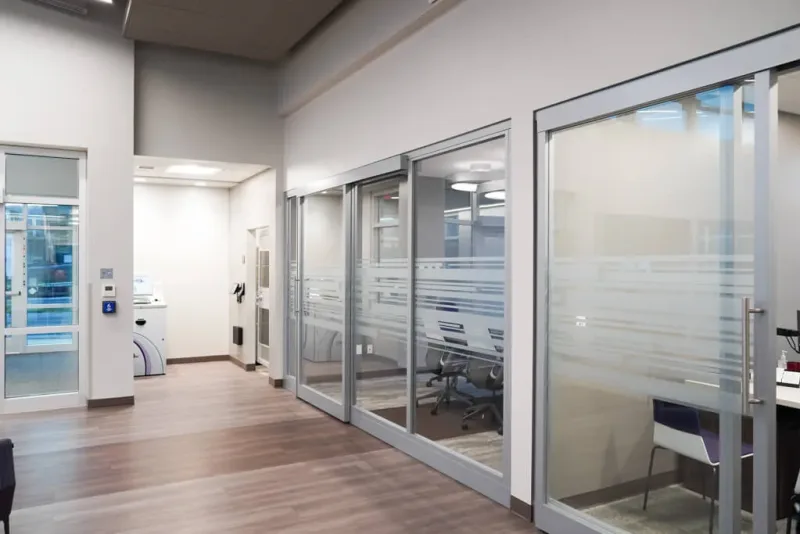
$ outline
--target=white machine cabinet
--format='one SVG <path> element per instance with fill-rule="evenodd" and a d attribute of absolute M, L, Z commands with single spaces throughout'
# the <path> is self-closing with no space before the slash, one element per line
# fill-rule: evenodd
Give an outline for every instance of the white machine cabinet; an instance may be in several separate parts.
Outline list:
<path fill-rule="evenodd" d="M 166 316 L 167 306 L 162 300 L 152 295 L 152 289 L 150 289 L 151 294 L 141 294 L 153 286 L 147 281 L 142 285 L 142 277 L 136 277 L 134 294 L 133 335 L 133 359 L 134 377 L 161 375 L 166 373 L 167 356 L 166 351 Z"/>

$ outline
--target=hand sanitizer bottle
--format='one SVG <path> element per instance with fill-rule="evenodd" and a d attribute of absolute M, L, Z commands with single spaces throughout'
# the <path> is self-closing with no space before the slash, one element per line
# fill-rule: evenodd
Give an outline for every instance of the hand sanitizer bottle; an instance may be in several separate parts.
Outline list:
<path fill-rule="evenodd" d="M 778 368 L 782 369 L 786 369 L 787 367 L 787 351 L 782 349 L 781 354 L 778 363 Z"/>

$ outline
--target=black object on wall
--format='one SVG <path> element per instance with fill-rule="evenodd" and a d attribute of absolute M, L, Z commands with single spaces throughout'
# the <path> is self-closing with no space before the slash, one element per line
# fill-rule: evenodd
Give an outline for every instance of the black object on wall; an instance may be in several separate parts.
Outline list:
<path fill-rule="evenodd" d="M 240 346 L 243 345 L 243 329 L 242 327 L 234 326 L 233 329 L 233 343 Z"/>

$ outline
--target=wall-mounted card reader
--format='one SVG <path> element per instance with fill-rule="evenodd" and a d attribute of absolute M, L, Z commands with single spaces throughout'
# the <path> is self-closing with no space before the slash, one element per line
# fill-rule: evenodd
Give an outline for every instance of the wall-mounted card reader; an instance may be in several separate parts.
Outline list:
<path fill-rule="evenodd" d="M 102 292 L 102 298 L 116 298 L 116 285 L 113 283 L 103 282 L 101 284 Z"/>

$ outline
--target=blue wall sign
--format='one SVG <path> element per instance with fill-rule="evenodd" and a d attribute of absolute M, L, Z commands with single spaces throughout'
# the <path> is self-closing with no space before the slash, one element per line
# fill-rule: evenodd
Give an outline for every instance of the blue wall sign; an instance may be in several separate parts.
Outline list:
<path fill-rule="evenodd" d="M 107 300 L 102 302 L 102 314 L 112 314 L 116 313 L 116 301 L 111 300 Z"/>

